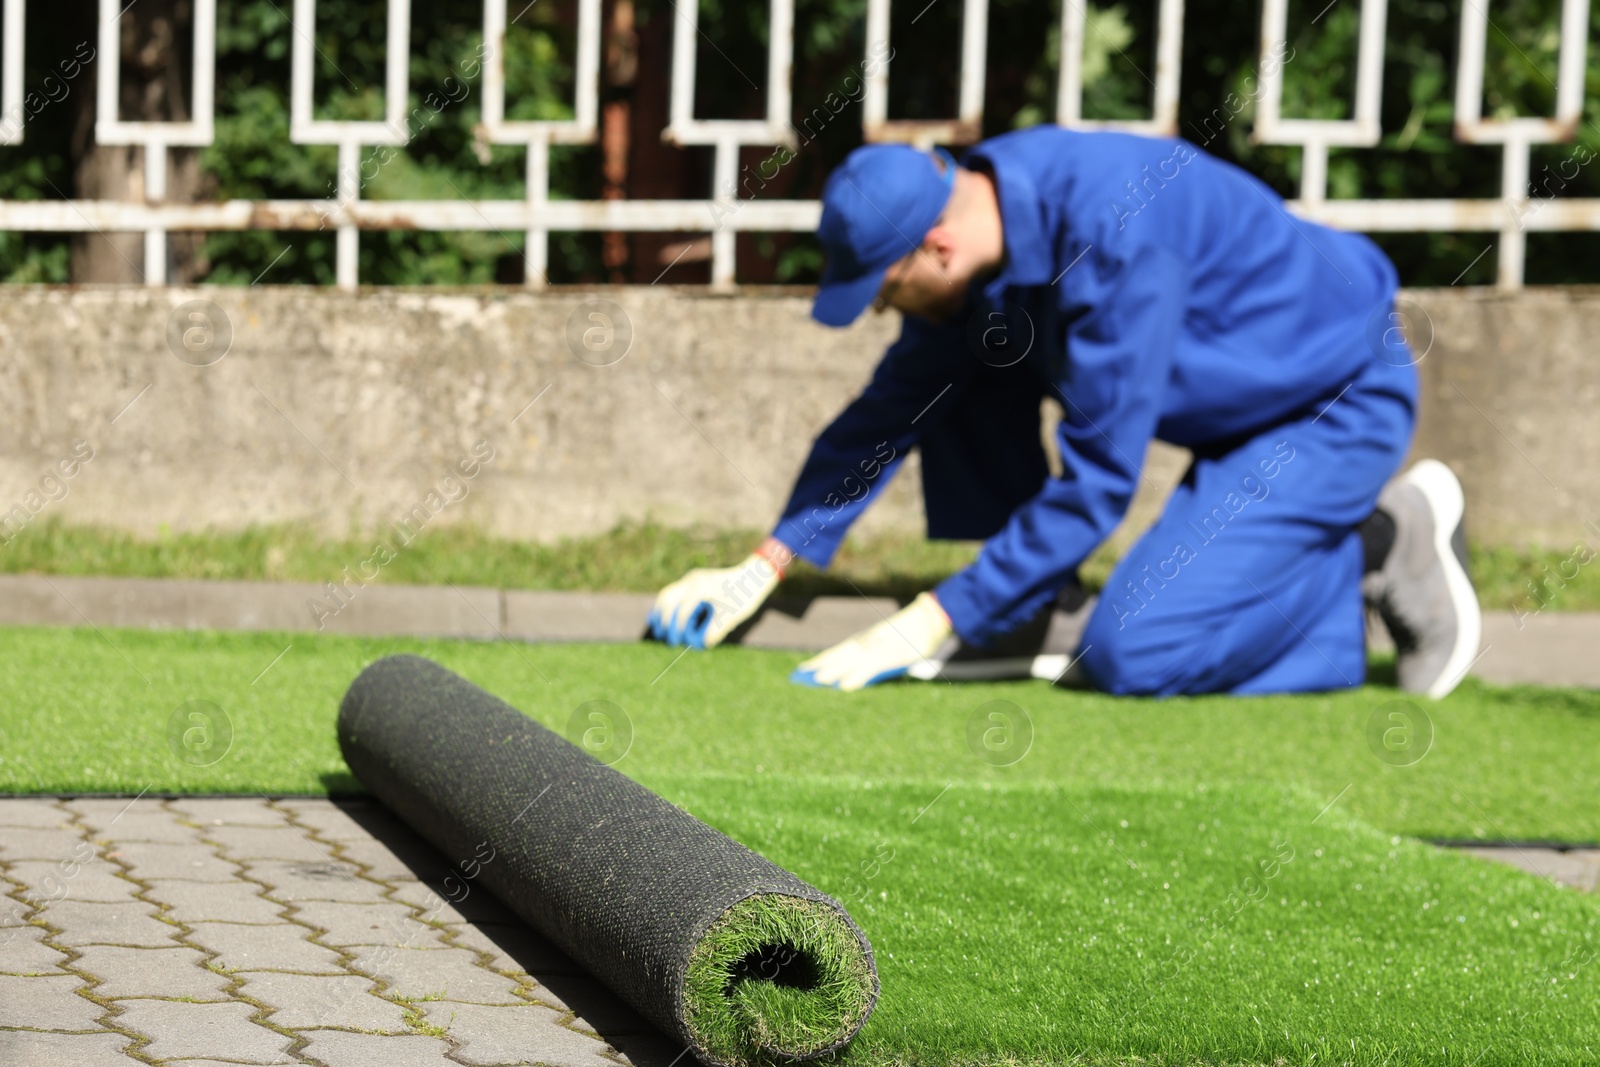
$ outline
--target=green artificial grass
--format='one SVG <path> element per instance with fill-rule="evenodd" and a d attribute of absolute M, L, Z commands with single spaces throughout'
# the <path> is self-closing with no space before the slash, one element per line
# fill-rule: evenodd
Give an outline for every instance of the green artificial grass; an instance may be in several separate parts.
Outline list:
<path fill-rule="evenodd" d="M 883 986 L 878 1007 L 851 1047 L 846 1065 L 1065 1064 L 1525 1065 L 1594 1063 L 1599 1055 L 1600 902 L 1510 869 L 1382 832 L 1313 796 L 1276 787 L 1088 788 L 1029 782 L 860 782 L 699 777 L 661 781 L 667 796 L 846 902 L 871 939 Z"/>
<path fill-rule="evenodd" d="M 1302 788 L 1388 831 L 1429 838 L 1600 840 L 1600 692 L 1490 687 L 1470 678 L 1445 702 L 1416 701 L 1383 686 L 1289 697 L 1202 697 L 1152 701 L 1059 690 L 1041 682 L 990 684 L 894 683 L 851 694 L 791 685 L 786 678 L 804 654 L 728 648 L 701 653 L 655 645 L 542 645 L 295 635 L 0 628 L 0 659 L 6 679 L 0 706 L 0 791 L 324 792 L 357 790 L 339 755 L 333 726 L 339 700 L 362 666 L 392 651 L 430 656 L 559 731 L 588 700 L 609 700 L 628 721 L 632 746 L 615 766 L 642 781 L 685 771 L 762 777 L 894 777 L 949 781 L 1042 780 L 1083 785 L 1172 787 L 1271 782 Z M 1032 744 L 1014 765 L 996 767 L 969 742 L 969 724 L 994 700 L 1007 701 L 1031 723 Z M 1375 721 L 1383 735 L 1396 708 L 1427 716 L 1432 744 L 1417 762 L 1399 766 L 1369 735 Z M 181 747 L 193 701 L 216 705 L 232 738 L 225 755 Z"/>
<path fill-rule="evenodd" d="M 1471 680 L 1443 703 L 1415 702 L 1383 686 L 1310 696 L 1144 701 L 1057 690 L 1040 683 L 961 685 L 904 682 L 849 695 L 786 683 L 801 655 L 730 648 L 692 654 L 653 645 L 551 646 L 276 635 L 11 628 L 0 631 L 0 791 L 340 793 L 358 788 L 339 758 L 333 726 L 341 693 L 365 664 L 392 651 L 426 654 L 564 733 L 587 701 L 609 700 L 632 742 L 615 766 L 839 899 L 871 939 L 883 986 L 878 1008 L 841 1060 L 848 1067 L 956 1067 L 971 1064 L 1527 1064 L 1595 1062 L 1600 1051 L 1600 901 L 1513 870 L 1421 844 L 1416 837 L 1600 840 L 1600 694 L 1579 690 L 1495 689 Z M 807 1012 L 788 991 L 747 986 L 731 1010 L 799 1027 Z M 1432 742 L 1418 758 L 1386 744 L 1396 706 L 1426 717 Z"/>
<path fill-rule="evenodd" d="M 795 897 L 767 894 L 749 897 L 730 908 L 708 930 L 691 954 L 685 977 L 685 1019 L 691 1031 L 718 1061 L 733 1064 L 762 1064 L 818 1054 L 842 1044 L 857 1030 L 877 993 L 871 964 L 854 930 L 830 905 Z"/>

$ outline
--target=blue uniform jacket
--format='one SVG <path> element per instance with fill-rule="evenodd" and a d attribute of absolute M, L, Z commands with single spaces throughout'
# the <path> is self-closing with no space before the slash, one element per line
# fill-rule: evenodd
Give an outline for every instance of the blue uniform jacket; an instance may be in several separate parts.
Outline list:
<path fill-rule="evenodd" d="M 986 162 L 997 182 L 1006 256 L 999 275 L 971 295 L 960 321 L 937 325 L 910 316 L 864 390 L 817 439 L 773 535 L 813 563 L 826 567 L 852 521 L 979 367 L 986 322 L 1008 329 L 1064 410 L 1058 436 L 1065 472 L 1045 483 L 984 546 L 975 563 L 939 585 L 936 594 L 962 638 L 980 645 L 1024 623 L 1048 603 L 1081 562 L 1112 532 L 1130 504 L 1151 438 L 1201 450 L 1294 418 L 1340 393 L 1381 344 L 1398 281 L 1393 265 L 1368 238 L 1296 219 L 1265 183 L 1181 140 L 1037 127 L 983 141 L 964 160 Z"/>

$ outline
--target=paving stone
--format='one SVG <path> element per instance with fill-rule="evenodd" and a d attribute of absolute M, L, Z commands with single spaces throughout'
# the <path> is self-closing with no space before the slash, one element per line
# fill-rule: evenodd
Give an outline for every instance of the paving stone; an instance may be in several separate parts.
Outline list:
<path fill-rule="evenodd" d="M 226 825 L 282 826 L 285 821 L 283 814 L 275 809 L 266 798 L 256 797 L 233 798 L 221 797 L 181 797 L 170 802 L 170 808 L 203 825 Z"/>
<path fill-rule="evenodd" d="M 552 943 L 524 925 L 490 925 L 452 924 L 446 928 L 454 936 L 448 943 L 489 954 L 491 969 L 534 975 L 546 974 L 581 975 L 585 973 L 579 965 Z"/>
<path fill-rule="evenodd" d="M 0 858 L 8 877 L 30 887 L 41 905 L 37 916 L 82 956 L 71 965 L 101 982 L 89 987 L 127 1009 L 116 1024 L 155 1039 L 140 1055 L 189 1067 L 242 1062 L 289 1064 L 316 1058 L 332 1067 L 514 1062 L 618 1064 L 606 1041 L 643 1066 L 667 1067 L 683 1048 L 653 1060 L 665 1041 L 473 881 L 454 879 L 448 889 L 468 896 L 450 903 L 436 865 L 441 857 L 373 801 L 283 800 L 281 810 L 256 799 L 187 798 L 174 801 L 91 798 L 70 801 L 71 813 L 34 802 L 19 809 L 9 836 L 0 799 L 0 839 L 32 851 L 57 839 L 63 817 L 73 814 L 104 847 L 98 856 L 82 841 L 86 862 Z M 73 991 L 85 987 L 82 975 L 67 972 L 47 978 L 0 975 L 0 1027 L 14 1011 L 27 1017 L 10 1025 L 96 1032 L 115 1056 L 126 1040 L 96 1025 L 104 1010 Z M 47 947 L 25 904 L 0 901 L 0 967 L 54 965 L 66 959 Z M 420 1010 L 458 1013 L 452 1039 L 472 1044 L 465 1057 L 448 1055 L 452 1043 L 404 1031 L 404 1007 L 385 997 L 397 994 L 417 999 Z M 78 1067 L 72 1053 L 48 1051 L 16 1060 L 20 1067 Z M 304 1056 L 287 1056 L 286 1039 L 271 1027 L 301 1031 L 312 1043 Z M 394 879 L 390 883 L 364 876 L 359 865 L 332 853 L 334 840 L 353 858 Z M 271 1026 L 251 1023 L 252 1004 L 269 1006 Z M 453 923 L 449 933 L 420 919 L 417 908 Z M 141 875 L 165 872 L 140 884 L 119 874 L 124 865 Z M 217 966 L 237 969 L 230 978 L 202 965 L 212 952 Z M 348 969 L 334 945 L 362 954 Z M 0 1050 L 0 1067 L 15 1061 Z"/>
<path fill-rule="evenodd" d="M 223 825 L 205 828 L 201 833 L 208 840 L 219 846 L 224 856 L 235 861 L 262 859 L 316 863 L 327 862 L 335 859 L 329 846 L 318 843 L 301 830 L 289 826 L 265 827 Z"/>
<path fill-rule="evenodd" d="M 78 1031 L 96 1031 L 100 1029 L 96 1020 L 104 1013 L 104 1009 L 76 993 L 87 987 L 84 980 L 74 975 L 22 977 L 0 975 L 0 1027 L 26 1027 L 43 1030 Z"/>
<path fill-rule="evenodd" d="M 73 859 L 51 864 L 41 861 L 24 861 L 11 864 L 8 872 L 11 877 L 25 886 L 23 896 L 31 901 L 45 901 L 65 899 L 119 903 L 131 902 L 140 888 L 136 883 L 120 876 L 119 869 L 113 864 L 97 857 L 80 863 Z"/>
<path fill-rule="evenodd" d="M 141 842 L 183 844 L 193 844 L 199 842 L 199 829 L 181 822 L 179 814 L 160 809 L 128 812 L 120 817 L 106 816 L 87 816 L 82 820 L 92 839 L 119 842 Z"/>
<path fill-rule="evenodd" d="M 697 1061 L 682 1042 L 670 1039 L 654 1028 L 646 1032 L 622 1035 L 608 1033 L 606 1037 L 616 1056 L 624 1063 L 639 1067 L 693 1067 Z M 569 1021 L 568 1026 L 576 1025 Z"/>
<path fill-rule="evenodd" d="M 571 1024 L 587 1031 L 609 1034 L 636 1033 L 651 1030 L 653 1026 L 600 982 L 586 975 L 576 976 L 553 976 L 534 987 L 529 995 L 534 999 L 558 1009 L 574 1013 L 579 1019 Z"/>
<path fill-rule="evenodd" d="M 311 932 L 304 927 L 288 923 L 272 925 L 247 925 L 209 922 L 192 924 L 189 940 L 217 954 L 213 962 L 228 971 L 293 971 L 308 974 L 343 974 L 336 952 L 306 940 Z"/>
<path fill-rule="evenodd" d="M 581 1033 L 596 1039 L 603 1039 L 601 1032 L 592 1025 L 583 1017 L 569 1014 L 566 1025 Z M 608 1029 L 608 1032 L 615 1033 L 614 1029 Z"/>
<path fill-rule="evenodd" d="M 459 894 L 461 883 L 452 882 L 449 889 L 441 884 L 416 881 L 395 881 L 392 898 L 421 909 L 423 919 L 450 924 L 461 923 L 516 924 L 521 921 L 482 887 L 467 883 L 468 895 L 463 899 L 452 901 L 447 896 L 452 890 Z"/>
<path fill-rule="evenodd" d="M 268 924 L 282 923 L 284 905 L 262 896 L 262 887 L 251 882 L 211 883 L 156 880 L 151 882 L 145 895 L 148 899 L 170 906 L 165 916 L 173 921 L 188 923 L 204 921 Z"/>
<path fill-rule="evenodd" d="M 104 1032 L 88 1034 L 57 1034 L 20 1031 L 0 1031 L 0 1063 L 22 1067 L 26 1065 L 58 1065 L 62 1067 L 130 1067 L 135 1061 L 123 1055 L 121 1050 L 132 1042 L 121 1034 Z"/>
<path fill-rule="evenodd" d="M 304 1053 L 332 1067 L 459 1067 L 458 1062 L 448 1059 L 449 1045 L 441 1039 L 422 1035 L 390 1036 L 358 1034 L 335 1031 L 311 1031 L 307 1035 L 311 1040 Z"/>
<path fill-rule="evenodd" d="M 412 918 L 412 908 L 400 903 L 356 904 L 321 901 L 307 901 L 297 904 L 294 919 L 318 927 L 327 932 L 319 939 L 330 945 L 352 946 L 371 945 L 408 945 L 418 947 L 438 947 L 439 929 Z"/>
<path fill-rule="evenodd" d="M 0 897 L 0 929 L 5 929 L 25 926 L 29 924 L 29 918 L 35 909 L 33 906 L 20 902 L 8 897 Z M 7 890 L 11 887 L 6 883 L 0 881 L 0 892 Z"/>
<path fill-rule="evenodd" d="M 0 974 L 25 974 L 58 973 L 57 966 L 68 958 L 65 954 L 42 943 L 48 932 L 38 927 L 29 926 L 10 930 L 0 936 Z"/>
<path fill-rule="evenodd" d="M 1464 850 L 1480 857 L 1504 863 L 1562 885 L 1588 892 L 1595 891 L 1600 884 L 1600 850 L 1572 850 L 1564 852 L 1550 849 L 1497 846 L 1493 847 L 1472 847 Z"/>
<path fill-rule="evenodd" d="M 125 1012 L 117 1018 L 118 1025 L 150 1037 L 152 1041 L 142 1051 L 156 1060 L 210 1058 L 235 1063 L 265 1064 L 294 1062 L 286 1054 L 291 1040 L 249 1020 L 256 1009 L 241 1002 L 213 1003 L 190 1003 L 174 1001 L 144 1000 L 124 1003 Z"/>
<path fill-rule="evenodd" d="M 389 994 L 417 1001 L 425 997 L 439 997 L 448 1001 L 493 1004 L 523 1003 L 515 996 L 516 982 L 476 965 L 474 955 L 463 950 L 447 948 L 426 949 L 385 947 L 367 948 L 350 963 L 351 970 L 381 978 L 389 984 Z"/>
<path fill-rule="evenodd" d="M 54 798 L 34 797 L 0 797 L 0 826 L 50 829 L 68 825 L 73 814 L 57 806 Z"/>
<path fill-rule="evenodd" d="M 266 884 L 273 899 L 288 902 L 307 900 L 322 900 L 383 903 L 385 887 L 361 877 L 359 869 L 354 865 L 330 861 L 315 863 L 288 863 L 281 861 L 248 861 L 245 865 L 249 878 Z"/>
<path fill-rule="evenodd" d="M 328 841 L 363 840 L 375 835 L 384 836 L 385 829 L 406 832 L 404 826 L 379 804 L 367 801 L 350 801 L 330 802 L 319 799 L 288 799 L 277 802 L 277 806 L 292 817 L 293 821 L 314 830 L 321 839 Z"/>
<path fill-rule="evenodd" d="M 606 1042 L 561 1025 L 561 1013 L 539 1005 L 496 1006 L 432 1002 L 422 1006 L 428 1024 L 447 1028 L 448 1036 L 461 1044 L 454 1055 L 462 1062 L 474 1065 L 539 1064 L 551 1067 L 616 1067 L 617 1061 L 607 1054 Z"/>
<path fill-rule="evenodd" d="M 60 931 L 55 940 L 62 945 L 114 944 L 147 947 L 171 947 L 179 929 L 156 918 L 158 910 L 154 905 L 138 902 L 115 904 L 68 900 L 49 903 L 38 917 Z"/>
<path fill-rule="evenodd" d="M 383 841 L 373 838 L 341 842 L 339 855 L 343 860 L 360 864 L 366 868 L 369 876 L 383 881 L 412 880 L 432 882 L 453 874 L 460 876 L 439 852 L 407 831 L 407 839 Z"/>
<path fill-rule="evenodd" d="M 82 957 L 73 965 L 78 969 L 103 980 L 93 991 L 99 996 L 112 999 L 130 997 L 190 997 L 214 1001 L 227 999 L 228 979 L 204 968 L 205 955 L 195 949 L 179 946 L 171 948 L 133 948 L 118 946 L 91 945 L 81 948 Z"/>
<path fill-rule="evenodd" d="M 207 882 L 231 882 L 237 879 L 236 867 L 219 857 L 211 847 L 200 843 L 180 844 L 129 842 L 120 844 L 108 856 L 128 865 L 130 876 L 140 880 L 167 879 Z"/>
<path fill-rule="evenodd" d="M 20 860 L 38 860 L 50 862 L 69 860 L 84 853 L 78 847 L 84 844 L 83 835 L 75 828 L 46 829 L 0 827 L 0 859 L 8 862 Z"/>
<path fill-rule="evenodd" d="M 69 798 L 63 801 L 64 806 L 86 819 L 109 821 L 129 814 L 165 811 L 165 803 L 162 798 L 145 795 L 137 797 L 83 797 Z"/>
<path fill-rule="evenodd" d="M 332 1027 L 406 1033 L 405 1011 L 401 1006 L 376 995 L 372 981 L 366 977 L 349 975 L 321 976 L 260 972 L 249 974 L 242 995 L 275 1009 L 269 1021 L 276 1026 L 293 1029 Z"/>

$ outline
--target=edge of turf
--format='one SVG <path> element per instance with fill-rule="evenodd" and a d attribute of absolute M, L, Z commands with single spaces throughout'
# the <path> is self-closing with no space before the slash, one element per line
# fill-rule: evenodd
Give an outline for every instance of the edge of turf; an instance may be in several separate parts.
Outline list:
<path fill-rule="evenodd" d="M 746 1065 L 815 1058 L 843 1046 L 872 1012 L 878 992 L 876 972 L 862 936 L 837 908 L 829 903 L 781 894 L 757 894 L 734 904 L 713 922 L 689 956 L 682 991 L 685 1025 L 717 1062 Z"/>

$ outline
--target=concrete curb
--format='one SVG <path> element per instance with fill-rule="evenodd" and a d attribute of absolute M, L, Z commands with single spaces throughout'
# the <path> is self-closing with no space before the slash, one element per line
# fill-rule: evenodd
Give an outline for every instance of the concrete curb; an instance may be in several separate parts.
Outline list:
<path fill-rule="evenodd" d="M 479 587 L 367 585 L 336 599 L 325 586 L 290 583 L 22 575 L 0 575 L 0 625 L 84 626 L 162 629 L 313 632 L 373 636 L 408 636 L 539 642 L 629 642 L 640 638 L 653 597 L 649 594 L 503 590 Z M 1600 688 L 1600 613 L 1547 613 L 1519 618 L 1510 613 L 1492 612 L 1484 614 L 1484 649 L 1470 673 L 1495 685 L 1528 684 Z M 744 646 L 809 651 L 827 647 L 887 617 L 899 607 L 891 598 L 821 597 L 807 601 L 778 598 L 770 602 L 739 640 Z M 1386 646 L 1382 633 L 1373 635 L 1374 649 Z"/>
<path fill-rule="evenodd" d="M 300 583 L 27 575 L 0 575 L 0 625 L 89 626 L 145 629 L 207 629 L 241 631 L 321 632 L 346 635 L 440 637 L 488 640 L 499 638 L 531 642 L 625 642 L 640 639 L 654 597 L 650 594 L 501 590 L 481 587 L 368 585 L 335 597 L 326 587 Z M 824 648 L 892 614 L 899 606 L 892 598 L 826 597 L 805 601 L 774 598 L 739 641 L 753 647 L 804 650 Z"/>

